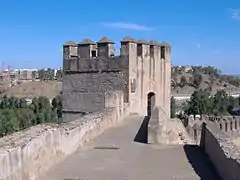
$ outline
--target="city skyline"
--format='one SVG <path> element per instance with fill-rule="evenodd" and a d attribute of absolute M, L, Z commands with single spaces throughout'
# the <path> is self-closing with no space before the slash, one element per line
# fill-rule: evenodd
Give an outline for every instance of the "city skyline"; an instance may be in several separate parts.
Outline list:
<path fill-rule="evenodd" d="M 60 69 L 63 67 L 50 67 L 46 68 L 36 67 L 24 68 L 26 67 L 18 68 L 13 66 L 7 63 L 6 64 L 3 60 L 2 63 L 0 60 L 1 68 L 0 66 L 0 71 L 5 71 L 20 70 L 33 70 L 46 69 L 50 68 L 51 69 Z"/>
<path fill-rule="evenodd" d="M 25 70 L 39 70 L 43 69 L 45 70 L 49 69 L 53 69 L 57 70 L 62 69 L 62 66 L 56 67 L 43 67 L 45 68 L 39 67 L 30 67 L 28 68 L 24 67 L 16 68 L 12 66 L 11 65 L 6 63 L 2 61 L 2 63 L 0 60 L 0 64 L 2 64 L 0 68 L 0 71 L 10 71 Z M 188 67 L 195 66 L 195 65 L 178 65 L 172 64 L 172 67 L 179 67 L 183 66 Z M 223 73 L 221 74 L 228 74 L 223 72 L 222 72 L 220 68 L 219 70 Z M 240 74 L 231 74 L 233 75 L 237 75 L 237 76 Z M 197 66 L 199 65 L 196 65 L 196 67 Z M 199 66 L 201 66 L 200 64 Z M 229 75 L 231 75 L 230 73 Z"/>

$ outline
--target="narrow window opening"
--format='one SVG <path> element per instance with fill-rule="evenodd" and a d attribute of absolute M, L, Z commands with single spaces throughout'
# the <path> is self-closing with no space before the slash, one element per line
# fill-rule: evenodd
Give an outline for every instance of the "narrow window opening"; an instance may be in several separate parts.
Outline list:
<path fill-rule="evenodd" d="M 165 47 L 161 47 L 161 59 L 165 59 Z"/>
<path fill-rule="evenodd" d="M 97 57 L 97 54 L 96 50 L 92 50 L 91 53 L 91 57 Z"/>
<path fill-rule="evenodd" d="M 151 45 L 150 48 L 150 56 L 153 57 L 154 57 L 154 46 Z"/>
<path fill-rule="evenodd" d="M 142 45 L 137 45 L 137 54 L 138 56 L 142 56 L 142 52 L 143 54 L 142 49 Z"/>

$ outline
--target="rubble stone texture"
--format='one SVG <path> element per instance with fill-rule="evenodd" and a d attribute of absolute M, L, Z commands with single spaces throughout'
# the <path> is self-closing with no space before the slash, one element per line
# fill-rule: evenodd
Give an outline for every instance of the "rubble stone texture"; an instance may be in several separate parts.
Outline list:
<path fill-rule="evenodd" d="M 208 116 L 202 116 L 201 120 L 192 118 L 188 120 L 190 125 L 189 129 L 190 133 L 196 144 L 199 144 L 206 153 L 215 167 L 218 173 L 223 180 L 236 180 L 240 179 L 240 146 L 238 146 L 239 137 L 240 129 L 240 117 L 226 116 L 222 117 Z"/>
<path fill-rule="evenodd" d="M 96 43 L 88 39 L 84 39 L 81 43 L 75 44 L 71 41 L 64 45 L 63 56 L 63 67 L 65 73 L 63 79 L 63 113 L 64 121 L 67 122 L 74 120 L 76 118 L 76 114 L 89 113 L 96 112 L 104 109 L 105 105 L 104 103 L 105 93 L 109 91 L 120 90 L 124 91 L 124 102 L 130 104 L 130 113 L 137 113 L 143 115 L 147 115 L 148 97 L 149 92 L 155 95 L 156 102 L 155 106 L 160 107 L 169 119 L 170 115 L 170 93 L 171 71 L 170 54 L 171 48 L 168 44 L 164 42 L 160 44 L 153 40 L 149 43 L 142 39 L 136 41 L 130 37 L 125 37 L 121 42 L 121 47 L 120 56 L 114 56 L 114 42 L 106 37 L 104 37 Z"/>

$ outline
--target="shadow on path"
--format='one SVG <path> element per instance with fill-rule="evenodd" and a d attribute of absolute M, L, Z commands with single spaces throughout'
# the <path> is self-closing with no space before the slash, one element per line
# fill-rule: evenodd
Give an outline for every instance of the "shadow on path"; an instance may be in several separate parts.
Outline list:
<path fill-rule="evenodd" d="M 184 145 L 184 150 L 189 162 L 192 166 L 194 170 L 202 180 L 222 180 L 217 174 L 216 170 L 215 169 L 210 160 L 204 151 L 197 145 Z"/>
<path fill-rule="evenodd" d="M 188 160 L 195 172 L 201 179 L 202 180 L 222 180 L 218 175 L 215 169 L 207 155 L 198 145 L 185 145 L 183 146 L 185 154 Z M 134 142 L 148 144 L 148 125 L 150 120 L 150 116 L 145 116 L 137 133 L 134 139 Z"/>
<path fill-rule="evenodd" d="M 150 118 L 150 116 L 145 116 L 139 129 L 134 139 L 134 142 L 143 143 L 147 144 L 148 142 L 148 126 Z"/>

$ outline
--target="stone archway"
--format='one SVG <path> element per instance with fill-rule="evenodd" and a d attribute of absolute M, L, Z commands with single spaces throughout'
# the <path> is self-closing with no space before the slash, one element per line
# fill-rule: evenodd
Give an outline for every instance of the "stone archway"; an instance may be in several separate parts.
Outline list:
<path fill-rule="evenodd" d="M 151 117 L 150 116 L 152 115 L 152 111 L 155 106 L 156 100 L 156 96 L 154 92 L 149 92 L 147 96 L 147 116 Z"/>
<path fill-rule="evenodd" d="M 144 143 L 148 143 L 148 130 L 149 122 L 152 116 L 155 105 L 156 98 L 155 97 L 155 93 L 153 92 L 149 92 L 147 95 L 147 116 L 145 116 L 139 129 L 134 139 L 135 142 Z"/>

